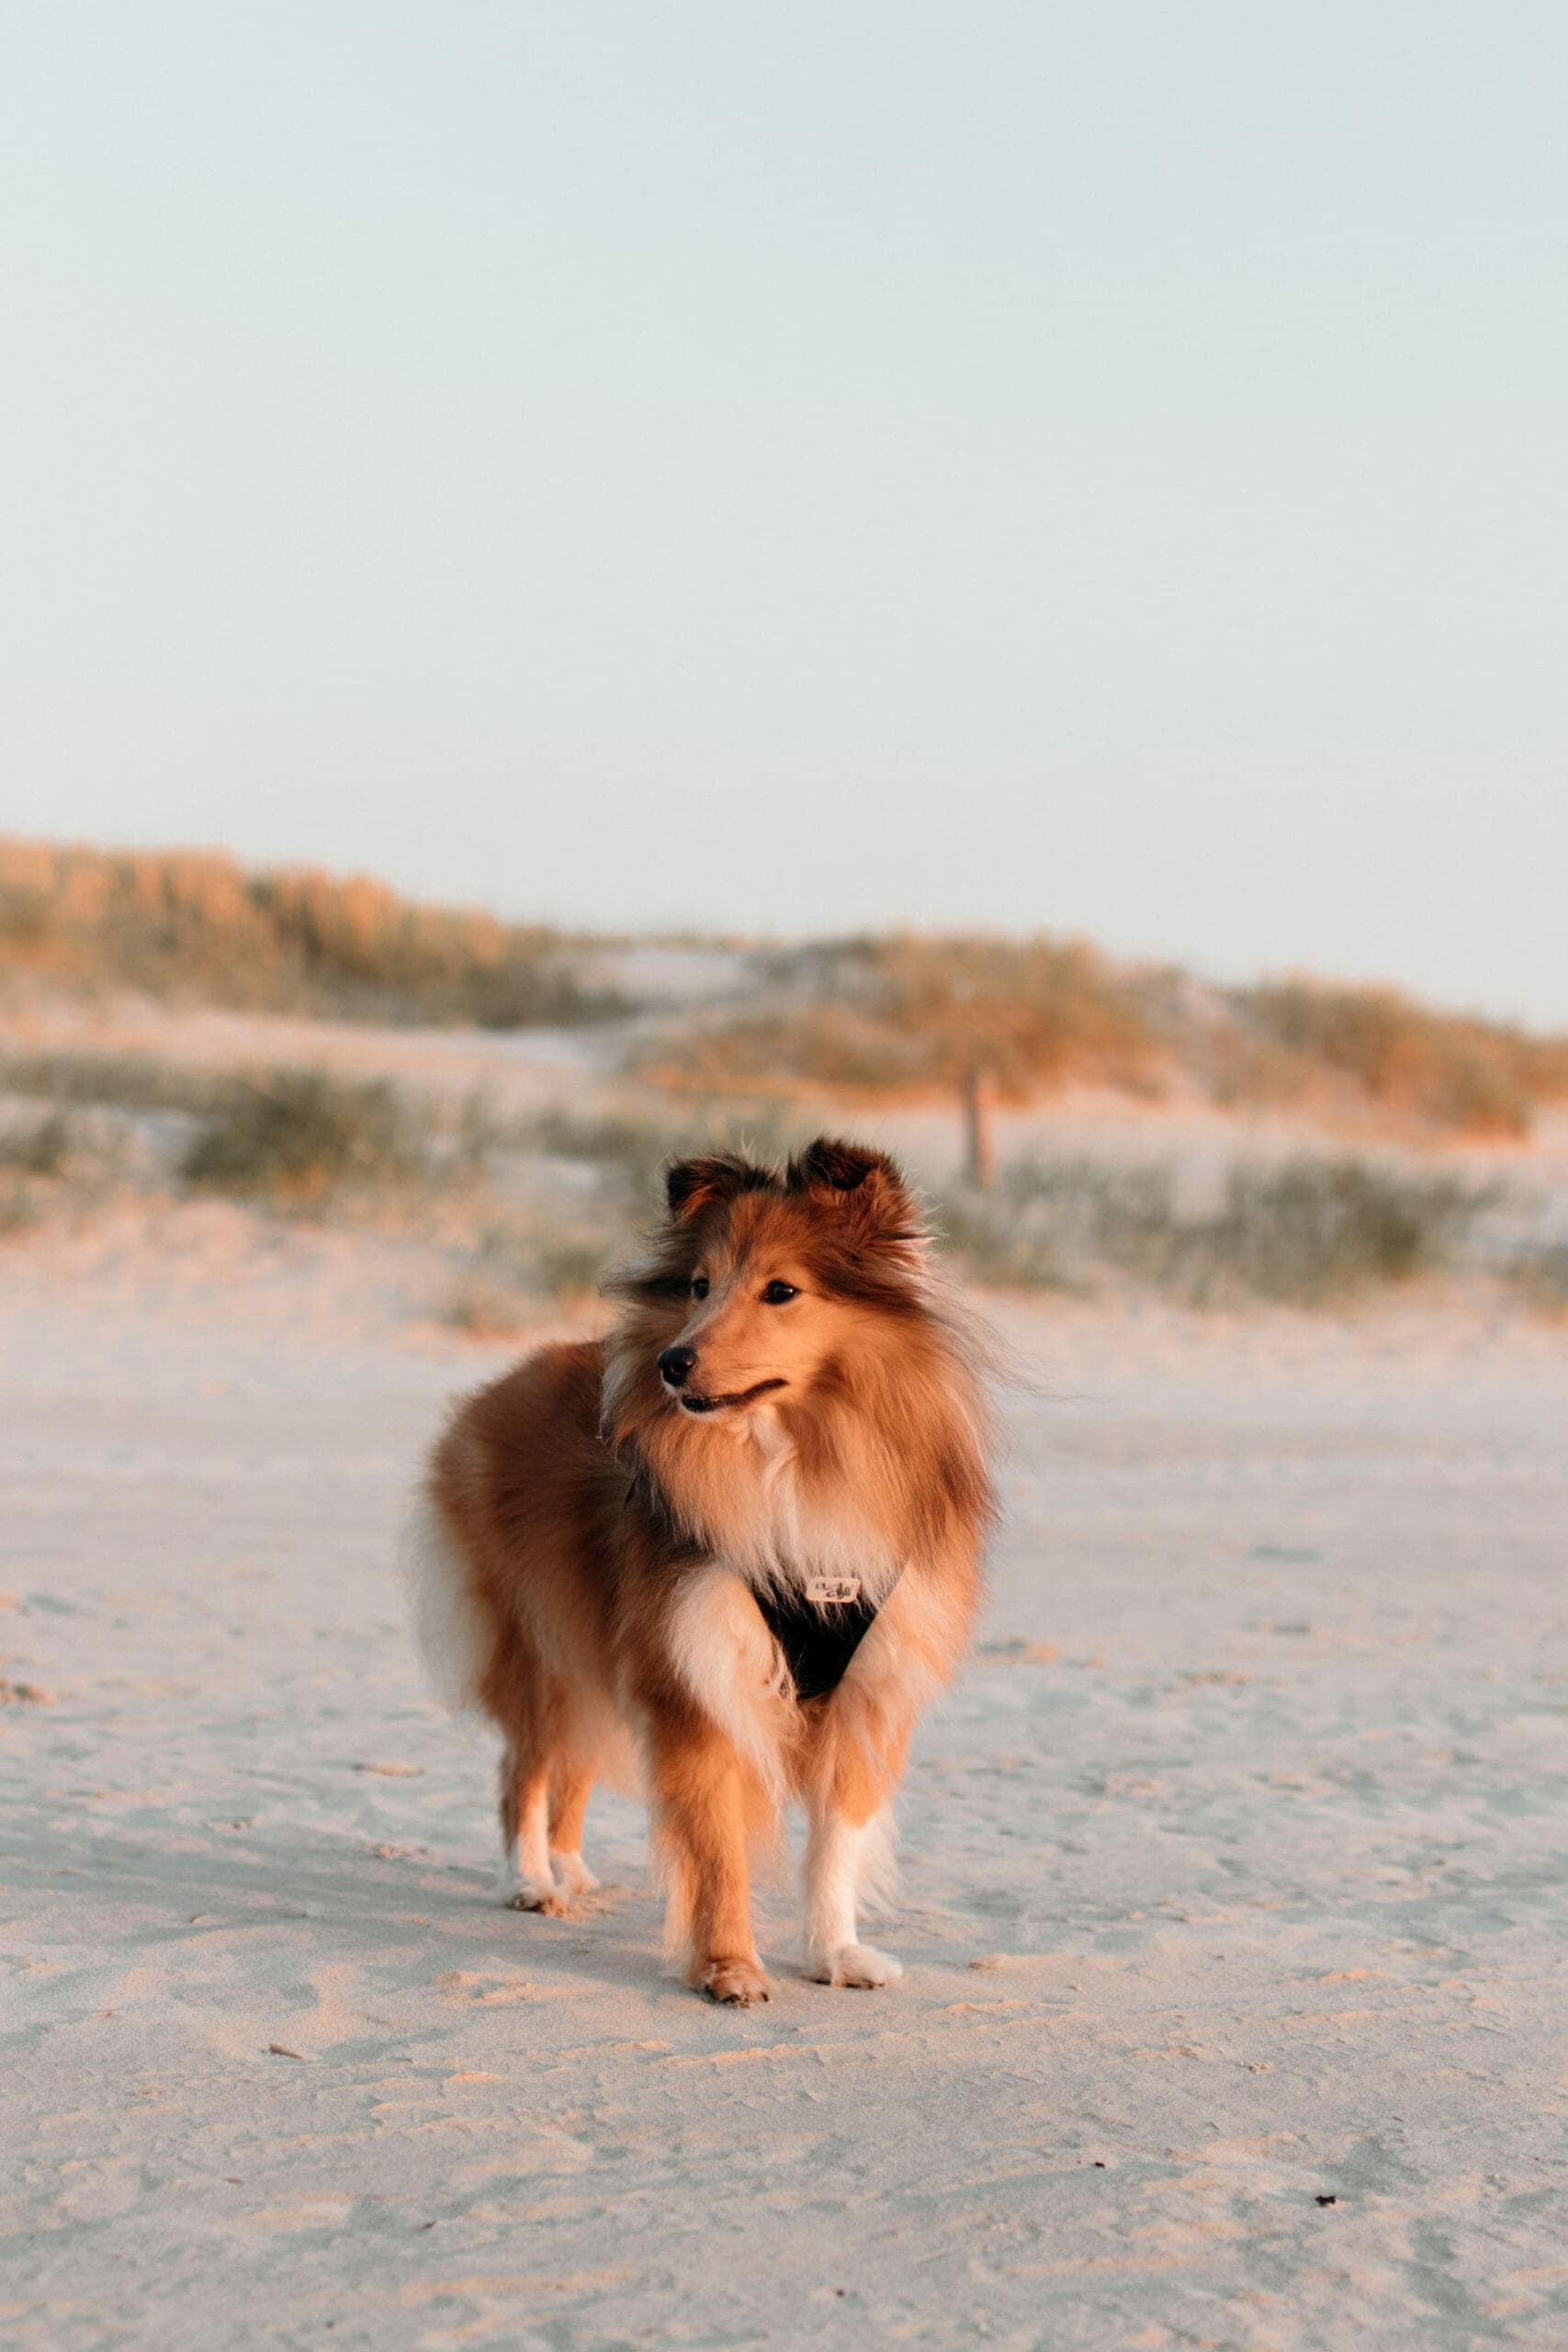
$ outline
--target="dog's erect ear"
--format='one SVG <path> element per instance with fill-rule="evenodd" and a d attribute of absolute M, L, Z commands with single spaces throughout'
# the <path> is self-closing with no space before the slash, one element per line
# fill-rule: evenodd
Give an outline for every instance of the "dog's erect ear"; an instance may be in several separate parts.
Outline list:
<path fill-rule="evenodd" d="M 841 1193 L 857 1192 L 874 1171 L 881 1170 L 897 1179 L 897 1172 L 891 1160 L 878 1151 L 821 1136 L 806 1148 L 789 1168 L 789 1189 L 797 1191 L 818 1187 Z"/>
<path fill-rule="evenodd" d="M 897 1164 L 883 1152 L 826 1136 L 816 1138 L 789 1166 L 786 1187 L 792 1192 L 831 1196 L 865 1238 L 890 1244 L 917 1242 L 924 1238 L 919 1211 Z"/>
<path fill-rule="evenodd" d="M 666 1195 L 671 1215 L 682 1218 L 693 1217 L 713 1203 L 731 1200 L 747 1191 L 761 1188 L 770 1182 L 766 1172 L 735 1154 L 717 1154 L 673 1163 L 666 1170 Z"/>

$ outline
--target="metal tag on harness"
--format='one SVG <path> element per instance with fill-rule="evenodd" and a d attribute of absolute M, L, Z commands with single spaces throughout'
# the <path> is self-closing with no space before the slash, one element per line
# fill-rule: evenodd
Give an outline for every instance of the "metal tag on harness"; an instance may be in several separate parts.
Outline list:
<path fill-rule="evenodd" d="M 850 1577 L 818 1577 L 805 1585 L 805 1596 L 807 1600 L 818 1605 L 852 1603 L 858 1599 L 861 1591 L 861 1579 Z"/>

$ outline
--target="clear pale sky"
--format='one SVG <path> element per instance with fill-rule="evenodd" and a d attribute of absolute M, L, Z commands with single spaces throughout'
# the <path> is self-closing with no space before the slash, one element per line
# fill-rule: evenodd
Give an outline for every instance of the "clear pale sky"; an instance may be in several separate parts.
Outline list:
<path fill-rule="evenodd" d="M 376 871 L 409 888 L 572 922 L 813 932 L 895 922 L 1073 930 L 1226 975 L 1307 964 L 1560 1023 L 1568 1008 L 1568 7 L 1535 0 L 1085 0 L 1085 4 L 527 0 L 11 0 L 0 36 L 0 179 L 7 218 L 0 825 L 126 842 L 197 842 Z"/>

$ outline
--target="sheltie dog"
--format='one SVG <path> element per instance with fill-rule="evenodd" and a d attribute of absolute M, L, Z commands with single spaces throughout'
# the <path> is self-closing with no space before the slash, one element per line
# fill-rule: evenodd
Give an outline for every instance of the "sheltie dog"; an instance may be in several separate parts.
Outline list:
<path fill-rule="evenodd" d="M 857 1904 L 890 1876 L 889 1806 L 918 1713 L 959 1663 L 980 1595 L 980 1556 L 991 1513 L 987 1415 L 973 1345 L 927 1262 L 927 1238 L 904 1179 L 883 1154 L 821 1137 L 781 1170 L 729 1154 L 686 1160 L 667 1170 L 668 1213 L 644 1261 L 612 1280 L 622 1315 L 606 1340 L 546 1346 L 461 1406 L 433 1455 L 415 1560 L 423 1639 L 448 1702 L 482 1708 L 503 1735 L 500 1809 L 508 1897 L 517 1907 L 558 1914 L 595 1883 L 581 1855 L 589 1792 L 630 1749 L 637 1758 L 669 1890 L 668 1937 L 692 1984 L 720 2002 L 748 2006 L 770 1996 L 750 1920 L 749 1853 L 776 1837 L 783 1806 L 796 1798 L 807 1813 L 805 1941 L 808 1974 L 830 1985 L 882 1986 L 901 1971 L 860 1939 Z"/>

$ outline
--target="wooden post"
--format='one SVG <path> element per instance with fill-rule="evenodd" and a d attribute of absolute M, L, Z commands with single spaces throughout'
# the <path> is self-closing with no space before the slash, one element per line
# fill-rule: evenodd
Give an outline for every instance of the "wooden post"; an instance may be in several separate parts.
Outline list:
<path fill-rule="evenodd" d="M 963 1097 L 965 1139 L 965 1180 L 978 1189 L 988 1189 L 994 1181 L 995 1166 L 992 1118 L 997 1092 L 994 1072 L 978 1065 L 965 1070 L 963 1081 Z"/>

